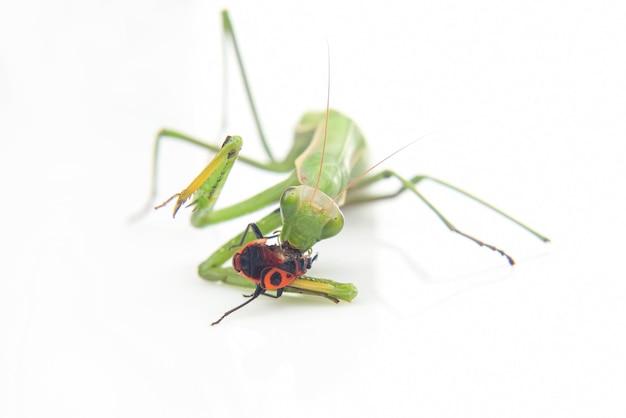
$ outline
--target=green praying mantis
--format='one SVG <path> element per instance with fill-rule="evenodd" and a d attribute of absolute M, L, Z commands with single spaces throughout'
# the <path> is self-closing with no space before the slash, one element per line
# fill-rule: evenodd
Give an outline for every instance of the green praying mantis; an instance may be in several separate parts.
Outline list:
<path fill-rule="evenodd" d="M 203 227 L 239 217 L 277 203 L 279 207 L 238 234 L 224 244 L 199 265 L 199 276 L 210 281 L 219 281 L 238 286 L 255 287 L 255 291 L 246 302 L 229 311 L 213 324 L 219 323 L 223 318 L 270 290 L 276 290 L 276 298 L 284 291 L 324 297 L 337 303 L 341 300 L 350 301 L 356 297 L 358 289 L 352 284 L 311 277 L 305 274 L 315 257 L 310 257 L 314 244 L 337 235 L 345 222 L 340 206 L 364 203 L 393 197 L 407 190 L 430 208 L 448 229 L 503 256 L 511 266 L 514 262 L 513 258 L 499 248 L 458 230 L 416 187 L 422 181 L 430 181 L 464 195 L 510 220 L 544 242 L 549 242 L 548 238 L 481 199 L 451 184 L 428 175 L 422 175 L 406 178 L 390 170 L 384 170 L 376 174 L 369 173 L 393 154 L 368 169 L 364 160 L 366 144 L 363 134 L 352 119 L 326 105 L 325 111 L 307 113 L 299 120 L 291 149 L 281 162 L 275 159 L 265 138 L 256 109 L 229 14 L 225 9 L 222 13 L 223 34 L 233 49 L 257 130 L 267 158 L 263 161 L 239 155 L 243 140 L 237 136 L 228 136 L 220 148 L 175 131 L 164 129 L 157 134 L 154 147 L 150 208 L 156 194 L 156 174 L 160 143 L 165 137 L 193 144 L 217 153 L 208 164 L 187 187 L 155 208 L 160 208 L 175 200 L 173 217 L 190 198 L 192 207 L 191 222 L 196 227 Z M 286 179 L 240 202 L 221 209 L 213 208 L 236 160 L 264 170 L 289 173 Z M 400 190 L 384 195 L 367 196 L 356 192 L 365 190 L 373 184 L 388 178 L 395 178 L 400 184 Z M 269 244 L 266 235 L 275 232 L 275 244 Z M 234 257 L 232 266 L 226 265 Z"/>

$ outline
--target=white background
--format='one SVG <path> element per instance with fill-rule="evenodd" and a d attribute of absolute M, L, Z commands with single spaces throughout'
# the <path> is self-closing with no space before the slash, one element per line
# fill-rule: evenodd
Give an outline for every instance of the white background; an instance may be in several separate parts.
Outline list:
<path fill-rule="evenodd" d="M 4 417 L 95 417 L 364 416 L 479 416 L 483 417 L 574 416 L 618 417 L 626 415 L 626 280 L 621 260 L 624 247 L 624 140 L 626 136 L 626 5 L 622 2 L 548 1 L 338 2 L 123 2 L 3 2 L 0 10 L 0 164 L 2 267 L 0 282 L 0 415 Z M 230 9 L 265 130 L 277 155 L 286 151 L 300 113 L 325 106 L 327 87 L 327 41 L 330 48 L 331 104 L 358 121 L 370 144 L 372 163 L 417 137 L 431 134 L 383 164 L 405 175 L 423 172 L 444 178 L 494 203 L 553 239 L 547 246 L 488 210 L 426 183 L 422 189 L 459 228 L 508 250 L 519 263 L 512 269 L 498 256 L 449 231 L 412 195 L 346 211 L 348 225 L 339 236 L 318 245 L 319 258 L 310 274 L 355 283 L 361 292 L 355 302 L 336 305 L 311 298 L 260 299 L 212 329 L 209 324 L 242 300 L 240 289 L 207 283 L 196 276 L 196 265 L 222 243 L 265 212 L 197 231 L 187 223 L 188 209 L 172 221 L 169 208 L 131 224 L 126 221 L 147 199 L 153 137 L 160 127 L 171 127 L 220 144 L 222 75 L 220 8 Z M 201 169 L 209 154 L 171 141 L 163 147 L 159 200 L 179 190 Z M 244 154 L 260 156 L 260 149 L 233 65 L 229 72 L 228 132 L 245 137 Z M 222 197 L 232 203 L 282 178 L 237 165 Z M 393 181 L 380 189 L 395 189 Z"/>

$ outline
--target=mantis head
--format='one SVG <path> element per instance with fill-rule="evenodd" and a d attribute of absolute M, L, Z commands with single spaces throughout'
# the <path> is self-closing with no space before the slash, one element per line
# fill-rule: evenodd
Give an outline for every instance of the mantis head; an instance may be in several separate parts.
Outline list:
<path fill-rule="evenodd" d="M 303 252 L 308 251 L 317 242 L 337 235 L 343 227 L 344 218 L 342 213 L 335 201 L 321 191 L 309 186 L 301 185 L 287 188 L 280 199 L 280 210 L 283 224 L 280 236 L 282 241 Z"/>

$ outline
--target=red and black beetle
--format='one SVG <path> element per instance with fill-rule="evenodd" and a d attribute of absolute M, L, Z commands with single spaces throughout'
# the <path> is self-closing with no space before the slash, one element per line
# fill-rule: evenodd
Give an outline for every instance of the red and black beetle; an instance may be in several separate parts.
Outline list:
<path fill-rule="evenodd" d="M 234 247 L 242 246 L 247 234 L 251 229 L 257 239 L 248 243 L 233 255 L 232 262 L 234 271 L 256 283 L 255 291 L 250 295 L 245 295 L 251 299 L 228 311 L 218 320 L 211 325 L 216 325 L 227 316 L 248 304 L 258 297 L 263 294 L 277 298 L 281 296 L 285 287 L 298 277 L 304 275 L 311 266 L 317 255 L 311 257 L 285 243 L 267 244 L 268 237 L 264 237 L 259 228 L 254 222 L 246 227 L 240 243 Z M 275 297 L 265 292 L 269 290 L 276 290 Z"/>

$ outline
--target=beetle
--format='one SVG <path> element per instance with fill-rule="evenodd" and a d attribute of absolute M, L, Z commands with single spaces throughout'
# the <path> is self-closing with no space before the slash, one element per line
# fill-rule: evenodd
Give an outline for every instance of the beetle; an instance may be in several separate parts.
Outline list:
<path fill-rule="evenodd" d="M 305 274 L 317 258 L 317 254 L 312 257 L 310 252 L 304 253 L 288 244 L 280 241 L 276 244 L 268 244 L 268 239 L 277 238 L 277 234 L 266 238 L 255 223 L 250 223 L 246 228 L 240 242 L 230 249 L 242 246 L 250 229 L 257 239 L 249 242 L 234 254 L 232 258 L 233 270 L 256 284 L 255 291 L 250 295 L 245 295 L 249 300 L 228 311 L 219 319 L 210 325 L 215 325 L 222 321 L 225 317 L 245 306 L 263 294 L 276 298 L 280 297 L 287 286 L 293 282 L 296 278 Z M 269 290 L 277 291 L 275 296 L 265 293 Z"/>

